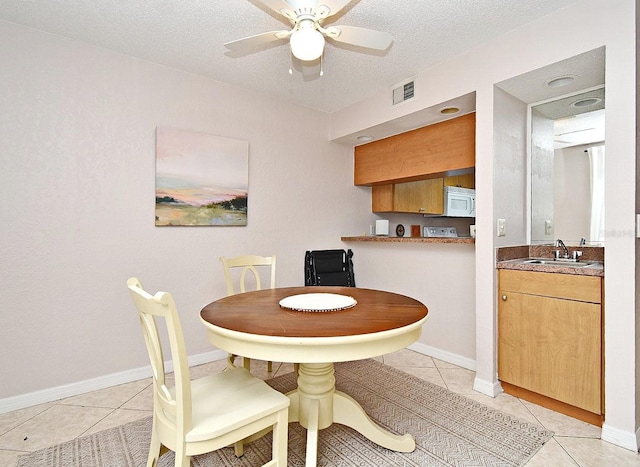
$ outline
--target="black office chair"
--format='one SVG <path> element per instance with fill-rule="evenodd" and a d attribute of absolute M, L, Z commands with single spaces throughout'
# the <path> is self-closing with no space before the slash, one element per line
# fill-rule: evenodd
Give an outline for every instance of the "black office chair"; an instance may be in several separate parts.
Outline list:
<path fill-rule="evenodd" d="M 354 253 L 350 250 L 325 250 L 307 251 L 305 255 L 305 286 L 337 286 L 356 287 L 352 258 Z"/>

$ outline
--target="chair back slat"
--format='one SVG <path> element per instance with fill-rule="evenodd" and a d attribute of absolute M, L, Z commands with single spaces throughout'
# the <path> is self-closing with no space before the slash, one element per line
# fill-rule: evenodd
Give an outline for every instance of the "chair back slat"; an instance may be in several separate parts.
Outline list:
<path fill-rule="evenodd" d="M 228 295 L 235 295 L 236 290 L 234 277 L 237 275 L 233 271 L 239 272 L 239 278 L 237 283 L 240 293 L 244 293 L 248 290 L 262 290 L 262 278 L 268 274 L 270 288 L 275 288 L 275 281 L 276 259 L 275 255 L 271 256 L 245 255 L 233 258 L 221 257 L 219 259 L 223 265 Z M 252 288 L 247 287 L 252 284 Z M 262 271 L 263 277 L 260 276 Z"/>
<path fill-rule="evenodd" d="M 151 365 L 153 376 L 154 402 L 154 414 L 162 425 L 171 427 L 180 433 L 184 433 L 190 430 L 192 417 L 191 408 L 191 390 L 188 365 L 186 357 L 186 350 L 179 318 L 173 298 L 168 292 L 157 292 L 154 296 L 147 293 L 136 278 L 130 278 L 127 283 L 131 295 L 137 308 L 145 342 Z M 158 330 L 157 319 L 164 319 L 166 326 L 166 332 L 169 342 L 170 355 L 173 365 L 175 380 L 175 388 L 168 388 L 166 381 L 166 367 L 160 334 Z"/>
<path fill-rule="evenodd" d="M 147 313 L 139 313 L 140 322 L 142 327 L 144 340 L 150 359 L 152 372 L 154 391 L 154 398 L 168 415 L 175 421 L 176 413 L 176 401 L 166 384 L 166 375 L 165 366 L 159 333 L 155 320 L 155 316 Z"/>

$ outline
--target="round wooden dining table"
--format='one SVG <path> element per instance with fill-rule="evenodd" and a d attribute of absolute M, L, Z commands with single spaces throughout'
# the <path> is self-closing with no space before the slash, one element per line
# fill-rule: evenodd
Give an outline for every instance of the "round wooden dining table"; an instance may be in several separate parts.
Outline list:
<path fill-rule="evenodd" d="M 261 360 L 287 362 L 298 364 L 297 388 L 286 395 L 291 399 L 289 422 L 298 422 L 307 430 L 306 467 L 316 466 L 318 432 L 335 422 L 351 427 L 378 445 L 400 452 L 411 452 L 416 448 L 412 434 L 397 435 L 381 427 L 369 418 L 360 405 L 348 395 L 335 389 L 334 363 L 375 357 L 403 349 L 418 339 L 428 315 L 427 307 L 415 299 L 395 293 L 361 288 L 335 287 L 291 287 L 261 290 L 233 295 L 215 301 L 205 306 L 200 313 L 209 341 L 216 347 L 233 354 Z M 350 305 L 344 309 L 320 310 L 312 306 L 292 309 L 282 305 L 298 299 L 335 298 Z"/>

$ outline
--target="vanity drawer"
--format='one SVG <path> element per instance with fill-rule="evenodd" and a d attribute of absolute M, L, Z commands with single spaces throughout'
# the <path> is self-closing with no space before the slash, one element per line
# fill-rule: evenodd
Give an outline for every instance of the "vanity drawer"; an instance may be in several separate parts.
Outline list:
<path fill-rule="evenodd" d="M 566 274 L 499 269 L 499 287 L 501 292 L 507 291 L 542 296 L 558 298 L 600 304 L 602 300 L 601 278 L 596 276 L 586 276 Z"/>

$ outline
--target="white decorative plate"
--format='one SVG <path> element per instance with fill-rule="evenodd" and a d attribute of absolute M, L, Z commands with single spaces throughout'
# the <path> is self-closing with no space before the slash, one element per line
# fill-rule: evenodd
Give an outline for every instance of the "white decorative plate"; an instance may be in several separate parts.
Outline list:
<path fill-rule="evenodd" d="M 338 294 L 324 293 L 310 293 L 295 295 L 283 298 L 279 303 L 281 307 L 296 311 L 315 312 L 326 312 L 344 310 L 354 306 L 358 303 L 353 297 Z"/>

